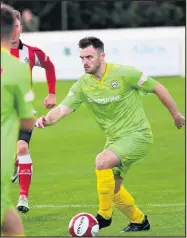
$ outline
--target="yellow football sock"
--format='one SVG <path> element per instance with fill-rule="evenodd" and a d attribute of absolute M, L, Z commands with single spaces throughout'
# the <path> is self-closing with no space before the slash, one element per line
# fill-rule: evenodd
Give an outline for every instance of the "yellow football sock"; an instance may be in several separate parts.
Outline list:
<path fill-rule="evenodd" d="M 114 193 L 115 184 L 113 172 L 111 169 L 106 169 L 108 170 L 96 170 L 97 180 L 97 187 L 99 199 L 99 209 L 98 213 L 104 218 L 106 219 L 110 219 L 112 216 L 112 208 Z"/>
<path fill-rule="evenodd" d="M 123 186 L 121 186 L 119 192 L 118 191 L 115 195 L 114 193 L 114 198 L 113 200 L 116 207 L 124 214 L 128 217 L 131 222 L 136 223 L 142 223 L 142 222 L 144 219 L 144 215 L 136 206 L 133 198 Z"/>

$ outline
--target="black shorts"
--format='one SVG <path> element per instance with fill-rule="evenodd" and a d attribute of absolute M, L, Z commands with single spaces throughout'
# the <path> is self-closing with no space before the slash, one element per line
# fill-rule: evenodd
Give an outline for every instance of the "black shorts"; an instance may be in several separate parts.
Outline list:
<path fill-rule="evenodd" d="M 29 144 L 32 134 L 32 131 L 34 130 L 28 131 L 30 132 L 20 130 L 19 132 L 19 136 L 18 141 L 21 140 L 22 140 L 28 143 Z"/>

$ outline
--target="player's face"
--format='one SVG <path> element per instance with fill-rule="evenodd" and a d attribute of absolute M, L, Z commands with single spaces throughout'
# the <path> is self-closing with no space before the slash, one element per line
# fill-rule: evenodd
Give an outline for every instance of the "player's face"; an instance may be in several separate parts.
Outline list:
<path fill-rule="evenodd" d="M 80 57 L 82 61 L 84 67 L 85 73 L 91 74 L 95 74 L 100 68 L 101 65 L 104 60 L 104 52 L 102 52 L 98 49 L 96 49 L 92 46 L 89 46 L 89 47 L 82 49 L 80 49 Z"/>
<path fill-rule="evenodd" d="M 16 44 L 19 40 L 20 36 L 20 34 L 22 31 L 22 27 L 20 21 L 16 18 L 15 24 L 14 25 L 14 29 L 12 35 L 12 40 L 11 41 L 12 45 Z"/>

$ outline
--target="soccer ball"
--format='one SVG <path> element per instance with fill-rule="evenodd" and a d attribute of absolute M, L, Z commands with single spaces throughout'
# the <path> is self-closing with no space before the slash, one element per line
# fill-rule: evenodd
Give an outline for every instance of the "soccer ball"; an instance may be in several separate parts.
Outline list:
<path fill-rule="evenodd" d="M 88 213 L 80 213 L 78 214 L 72 218 L 69 224 L 69 232 L 71 236 L 76 237 L 94 237 L 98 235 L 99 231 L 99 225 L 97 219 L 92 215 Z"/>

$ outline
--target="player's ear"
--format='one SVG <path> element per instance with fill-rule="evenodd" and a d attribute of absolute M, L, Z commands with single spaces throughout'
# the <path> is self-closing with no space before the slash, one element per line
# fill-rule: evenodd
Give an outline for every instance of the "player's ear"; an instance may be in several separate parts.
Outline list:
<path fill-rule="evenodd" d="M 20 33 L 22 33 L 22 23 L 20 26 Z"/>
<path fill-rule="evenodd" d="M 101 56 L 104 60 L 105 54 L 104 52 L 101 52 Z"/>

